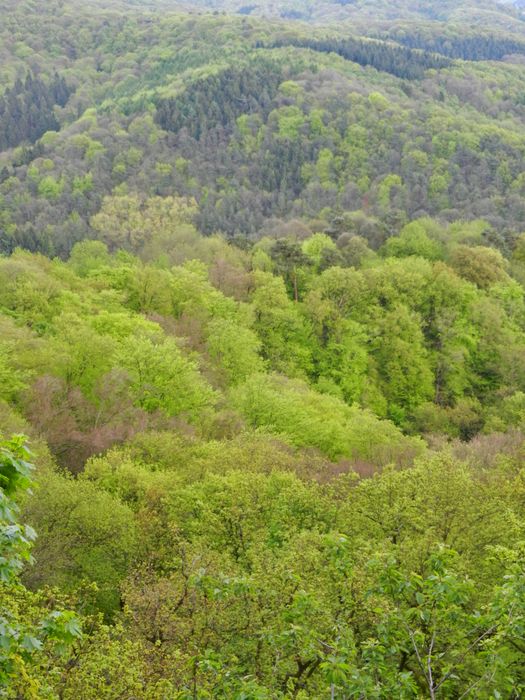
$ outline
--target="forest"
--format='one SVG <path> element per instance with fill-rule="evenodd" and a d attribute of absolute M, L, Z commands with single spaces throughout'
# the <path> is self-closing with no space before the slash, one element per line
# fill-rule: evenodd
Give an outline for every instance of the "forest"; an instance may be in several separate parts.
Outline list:
<path fill-rule="evenodd" d="M 169 0 L 2 0 L 0 31 L 0 698 L 11 700 L 517 700 L 525 696 L 525 20 L 519 5 L 481 0 L 387 0 L 181 3 Z"/>

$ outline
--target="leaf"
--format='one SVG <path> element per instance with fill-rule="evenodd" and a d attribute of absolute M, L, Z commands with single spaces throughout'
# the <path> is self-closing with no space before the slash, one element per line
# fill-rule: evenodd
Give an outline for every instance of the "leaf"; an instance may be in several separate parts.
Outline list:
<path fill-rule="evenodd" d="M 35 637 L 30 635 L 25 635 L 21 643 L 22 648 L 31 653 L 35 651 L 41 650 L 43 645 L 41 641 Z"/>

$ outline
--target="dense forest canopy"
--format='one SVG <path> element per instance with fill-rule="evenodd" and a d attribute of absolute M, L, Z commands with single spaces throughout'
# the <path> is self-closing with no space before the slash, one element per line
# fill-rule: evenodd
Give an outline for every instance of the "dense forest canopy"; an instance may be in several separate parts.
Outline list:
<path fill-rule="evenodd" d="M 509 31 L 470 27 L 465 35 L 458 20 L 417 25 L 397 23 L 386 32 L 381 21 L 367 25 L 369 37 L 349 36 L 346 29 L 306 28 L 300 24 L 267 24 L 259 19 L 130 11 L 124 15 L 116 9 L 74 11 L 66 2 L 33 9 L 30 2 L 15 5 L 3 25 L 0 113 L 2 117 L 0 168 L 0 249 L 8 254 L 18 247 L 66 258 L 76 241 L 98 236 L 91 221 L 108 195 L 138 192 L 145 196 L 168 196 L 172 193 L 195 198 L 198 205 L 197 226 L 205 234 L 217 232 L 256 238 L 269 220 L 309 219 L 322 231 L 334 226 L 334 220 L 354 211 L 378 220 L 384 234 L 370 244 L 375 247 L 416 217 L 437 215 L 446 222 L 483 218 L 498 233 L 500 249 L 507 254 L 524 227 L 523 195 L 525 86 L 522 67 L 523 39 L 510 31 L 516 19 L 509 15 Z"/>
<path fill-rule="evenodd" d="M 3 0 L 0 27 L 0 698 L 11 700 L 400 700 L 517 699 L 525 695 L 525 23 L 519 3 L 437 0 L 269 1 Z"/>
<path fill-rule="evenodd" d="M 145 10 L 176 10 L 206 12 L 214 12 L 271 17 L 281 17 L 292 20 L 302 20 L 328 23 L 335 19 L 369 20 L 381 18 L 392 20 L 403 18 L 446 20 L 457 17 L 464 17 L 467 12 L 472 19 L 495 19 L 502 22 L 509 22 L 509 18 L 519 18 L 523 4 L 522 0 L 322 0 L 316 2 L 312 0 L 213 0 L 196 0 L 190 3 L 183 0 L 111 0 L 110 5 L 114 7 Z M 92 4 L 104 7 L 109 5 L 105 0 L 87 0 Z"/>

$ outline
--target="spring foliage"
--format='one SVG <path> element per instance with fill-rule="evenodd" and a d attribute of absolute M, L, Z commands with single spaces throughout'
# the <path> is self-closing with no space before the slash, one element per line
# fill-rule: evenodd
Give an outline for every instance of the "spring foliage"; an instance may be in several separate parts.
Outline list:
<path fill-rule="evenodd" d="M 525 267 L 524 92 L 520 11 L 484 3 L 351 2 L 214 3 L 213 9 L 237 10 L 241 17 L 173 12 L 176 3 L 18 2 L 7 1 L 1 29 L 3 59 L 0 74 L 0 663 L 0 697 L 9 700 L 236 700 L 521 698 L 525 695 L 525 471 Z M 345 26 L 316 26 L 322 16 L 353 19 L 351 37 Z M 312 20 L 307 28 L 282 18 Z M 282 16 L 269 24 L 260 15 Z"/>

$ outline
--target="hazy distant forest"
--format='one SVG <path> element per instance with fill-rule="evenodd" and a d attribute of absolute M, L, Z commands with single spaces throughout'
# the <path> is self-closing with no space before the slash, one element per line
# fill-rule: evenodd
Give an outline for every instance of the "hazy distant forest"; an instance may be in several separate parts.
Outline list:
<path fill-rule="evenodd" d="M 518 700 L 525 695 L 525 3 L 484 0 L 200 0 L 0 0 L 0 699 L 23 700 Z"/>

